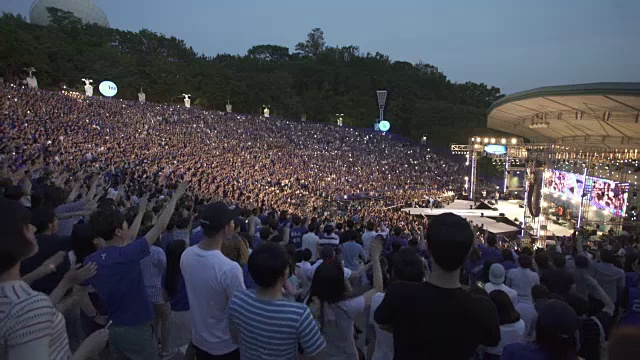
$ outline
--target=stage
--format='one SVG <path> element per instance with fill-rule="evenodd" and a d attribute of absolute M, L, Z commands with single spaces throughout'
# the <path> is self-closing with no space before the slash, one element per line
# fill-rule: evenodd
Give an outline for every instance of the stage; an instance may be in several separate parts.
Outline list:
<path fill-rule="evenodd" d="M 444 213 L 451 212 L 456 214 L 478 225 L 482 224 L 487 229 L 491 232 L 496 234 L 517 231 L 517 227 L 498 222 L 487 217 L 499 217 L 501 212 L 507 218 L 517 223 L 522 222 L 524 215 L 524 208 L 519 206 L 524 202 L 520 200 L 499 201 L 497 205 L 492 205 L 498 210 L 486 209 L 472 209 L 474 202 L 467 200 L 456 200 L 443 208 L 434 209 L 424 208 L 403 208 L 402 210 L 411 214 L 416 215 L 433 216 Z M 564 236 L 572 235 L 573 230 L 569 228 L 558 225 L 548 220 L 547 229 L 547 236 L 553 235 Z"/>

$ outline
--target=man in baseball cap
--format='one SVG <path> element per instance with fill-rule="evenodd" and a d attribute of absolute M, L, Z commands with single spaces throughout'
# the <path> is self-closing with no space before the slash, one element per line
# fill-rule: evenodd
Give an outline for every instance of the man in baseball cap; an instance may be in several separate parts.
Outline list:
<path fill-rule="evenodd" d="M 185 282 L 190 305 L 190 315 L 192 331 L 192 344 L 196 354 L 196 358 L 206 358 L 222 356 L 226 359 L 239 359 L 239 353 L 238 346 L 233 342 L 228 329 L 227 318 L 228 301 L 236 291 L 245 289 L 242 269 L 238 264 L 225 257 L 220 250 L 223 241 L 234 233 L 234 219 L 239 216 L 241 209 L 233 208 L 220 201 L 206 206 L 198 213 L 203 233 L 203 238 L 198 244 L 185 250 L 181 258 L 180 265 Z"/>

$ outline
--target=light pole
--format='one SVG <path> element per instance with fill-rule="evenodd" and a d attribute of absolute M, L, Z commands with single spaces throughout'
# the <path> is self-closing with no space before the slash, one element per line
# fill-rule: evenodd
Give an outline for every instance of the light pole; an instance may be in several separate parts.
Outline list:
<path fill-rule="evenodd" d="M 338 126 L 343 126 L 343 118 L 344 114 L 337 114 L 335 115 L 339 118 L 337 118 L 337 122 Z"/>
<path fill-rule="evenodd" d="M 93 95 L 93 87 L 91 84 L 93 81 L 94 80 L 82 78 L 84 79 L 81 80 L 85 83 L 85 95 L 90 97 L 91 96 Z"/>
<path fill-rule="evenodd" d="M 384 111 L 387 95 L 387 91 L 381 90 L 376 91 L 380 115 L 379 122 L 382 122 L 384 119 Z"/>

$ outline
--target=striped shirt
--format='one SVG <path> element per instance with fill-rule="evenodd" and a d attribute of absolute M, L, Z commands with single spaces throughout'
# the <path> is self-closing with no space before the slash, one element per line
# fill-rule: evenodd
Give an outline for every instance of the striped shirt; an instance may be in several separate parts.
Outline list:
<path fill-rule="evenodd" d="M 160 304 L 164 302 L 162 296 L 162 280 L 166 270 L 166 254 L 159 246 L 151 246 L 149 255 L 140 261 L 144 284 L 150 301 L 154 304 Z"/>
<path fill-rule="evenodd" d="M 24 281 L 8 281 L 0 283 L 0 358 L 5 359 L 69 359 L 71 355 L 64 318 L 55 308 L 47 296 L 33 290 Z"/>
<path fill-rule="evenodd" d="M 237 329 L 241 359 L 252 360 L 259 359 L 294 360 L 298 358 L 298 343 L 302 348 L 306 355 L 313 356 L 325 347 L 325 342 L 314 320 L 308 307 L 303 304 L 284 299 L 276 300 L 265 300 L 257 298 L 253 290 L 236 292 L 229 305 L 229 323 Z"/>

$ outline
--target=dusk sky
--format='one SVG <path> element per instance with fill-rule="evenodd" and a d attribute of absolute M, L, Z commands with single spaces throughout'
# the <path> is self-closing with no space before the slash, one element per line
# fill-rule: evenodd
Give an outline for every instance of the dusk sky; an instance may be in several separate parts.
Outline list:
<path fill-rule="evenodd" d="M 423 61 L 435 65 L 454 82 L 475 81 L 497 86 L 506 94 L 542 86 L 608 81 L 615 82 L 640 82 L 640 1 L 636 0 L 464 0 L 386 0 L 326 0 L 322 1 L 286 0 L 237 0 L 231 1 L 209 0 L 96 0 L 114 28 L 136 31 L 144 28 L 183 39 L 198 52 L 213 55 L 220 53 L 243 54 L 252 46 L 258 44 L 275 44 L 288 46 L 292 52 L 296 43 L 303 40 L 311 28 L 322 27 L 328 45 L 358 45 L 363 52 L 379 52 L 389 55 L 391 59 L 413 62 Z M 0 11 L 29 15 L 30 0 L 0 0 Z"/>

